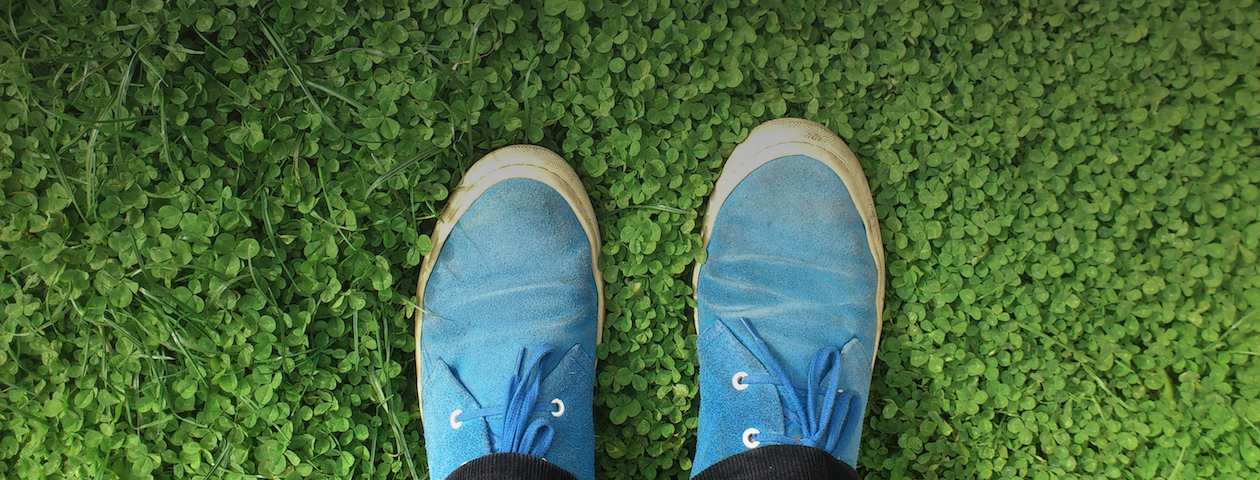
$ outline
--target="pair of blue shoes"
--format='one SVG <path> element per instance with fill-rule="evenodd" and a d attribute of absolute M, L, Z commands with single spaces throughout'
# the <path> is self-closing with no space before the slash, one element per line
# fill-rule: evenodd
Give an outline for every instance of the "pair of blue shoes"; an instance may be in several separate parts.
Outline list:
<path fill-rule="evenodd" d="M 781 119 L 758 126 L 732 154 L 715 186 L 701 230 L 708 261 L 695 269 L 701 403 L 693 476 L 721 460 L 762 445 L 797 444 L 819 448 L 855 466 L 883 308 L 884 257 L 872 196 L 860 166 L 846 144 L 821 125 L 804 120 Z M 442 480 L 468 461 L 500 452 L 537 456 L 583 480 L 594 479 L 594 437 L 592 413 L 596 347 L 603 327 L 603 288 L 597 258 L 600 247 L 598 223 L 580 180 L 563 159 L 539 146 L 511 146 L 492 152 L 472 166 L 437 223 L 432 252 L 423 263 L 418 287 L 417 340 L 421 407 L 431 479 Z"/>

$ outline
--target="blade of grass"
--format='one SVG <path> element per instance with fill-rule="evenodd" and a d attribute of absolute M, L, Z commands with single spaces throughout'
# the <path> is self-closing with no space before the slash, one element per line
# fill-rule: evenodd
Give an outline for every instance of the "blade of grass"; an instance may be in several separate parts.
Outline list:
<path fill-rule="evenodd" d="M 309 64 L 320 63 L 330 60 L 335 59 L 338 54 L 345 52 L 362 52 L 385 59 L 394 59 L 409 58 L 415 56 L 415 53 L 400 55 L 391 55 L 377 49 L 354 47 L 350 47 L 341 49 L 334 53 L 310 57 L 302 61 Z"/>
<path fill-rule="evenodd" d="M 162 101 L 160 103 L 161 133 L 162 141 L 162 157 L 170 170 L 175 177 L 176 181 L 182 183 L 184 179 L 183 172 L 176 168 L 171 157 L 166 108 L 165 93 L 163 90 Z M 155 94 L 157 90 L 157 85 L 155 85 Z"/>
<path fill-rule="evenodd" d="M 598 218 L 604 218 L 612 215 L 620 211 L 636 209 L 645 209 L 656 210 L 664 212 L 688 215 L 697 215 L 697 212 L 684 210 L 662 204 L 656 205 L 633 205 L 608 211 L 599 215 Z"/>
<path fill-rule="evenodd" d="M 134 72 L 134 67 L 139 55 L 135 54 L 124 70 L 121 78 L 119 82 L 119 87 L 116 91 L 117 95 L 114 108 L 126 113 L 125 105 L 129 88 Z"/>
<path fill-rule="evenodd" d="M 302 142 L 304 139 L 304 135 L 299 135 L 298 139 L 295 143 L 293 156 L 292 157 L 294 174 L 298 187 L 302 187 L 302 183 L 299 168 L 298 161 L 300 157 Z"/>
<path fill-rule="evenodd" d="M 220 436 L 221 440 L 223 444 L 223 448 L 219 455 L 215 459 L 214 463 L 210 465 L 210 468 L 204 476 L 202 476 L 202 480 L 207 480 L 215 473 L 220 470 L 220 467 L 227 458 L 231 450 L 231 444 Z"/>
<path fill-rule="evenodd" d="M 406 160 L 384 174 L 379 176 L 370 186 L 367 190 L 365 196 L 369 195 L 378 187 L 400 173 L 418 162 L 432 157 L 441 151 L 441 149 L 431 146 Z"/>
<path fill-rule="evenodd" d="M 158 78 L 157 84 L 160 84 L 164 82 L 164 68 L 159 68 L 151 62 L 147 55 L 142 52 L 147 52 L 147 47 L 151 42 L 147 40 L 138 46 L 131 46 L 136 53 L 137 51 L 136 57 L 141 63 L 143 65 L 148 68 L 150 73 L 154 76 Z"/>
<path fill-rule="evenodd" d="M 360 232 L 366 230 L 365 228 L 352 229 L 344 226 L 338 225 L 318 214 L 318 212 L 312 211 L 308 213 L 308 214 L 319 220 L 324 223 L 340 231 Z M 350 240 L 346 239 L 347 243 Z"/>
<path fill-rule="evenodd" d="M 294 61 L 290 60 L 288 51 L 284 47 L 276 38 L 269 28 L 264 24 L 259 24 L 265 36 L 277 52 L 277 56 L 281 59 L 288 69 L 294 81 L 301 89 L 308 100 L 315 108 L 324 120 L 333 130 L 342 135 L 349 137 L 345 132 L 341 130 L 333 120 L 325 112 L 311 93 L 302 77 L 300 76 Z"/>
<path fill-rule="evenodd" d="M 355 107 L 360 110 L 366 110 L 368 107 L 345 96 L 329 88 L 323 86 L 313 81 L 306 80 L 305 83 L 310 86 L 315 88 L 343 101 Z"/>
<path fill-rule="evenodd" d="M 82 82 L 90 76 L 112 65 L 122 59 L 129 52 L 126 50 L 122 50 L 114 56 L 108 59 L 90 71 L 86 71 L 85 74 L 78 79 L 74 81 L 71 85 L 67 87 L 67 91 L 72 91 Z"/>
<path fill-rule="evenodd" d="M 187 264 L 177 265 L 165 262 L 160 263 L 150 263 L 149 265 L 156 267 L 173 268 L 178 270 L 181 269 L 189 269 L 201 272 L 209 273 L 224 280 L 228 280 L 233 277 L 213 269 L 194 264 Z"/>
<path fill-rule="evenodd" d="M 1179 453 L 1177 461 L 1172 472 L 1168 476 L 1169 480 L 1176 478 L 1177 474 L 1181 469 L 1184 464 L 1185 455 L 1189 445 L 1187 445 L 1182 447 L 1181 452 Z"/>
<path fill-rule="evenodd" d="M 385 169 L 378 156 L 374 152 L 369 156 L 371 156 L 379 174 L 385 174 Z"/>
<path fill-rule="evenodd" d="M 377 347 L 375 354 L 367 357 L 374 360 L 369 371 L 365 367 L 365 373 L 373 390 L 373 396 L 379 407 L 384 410 L 386 416 L 389 421 L 395 441 L 395 446 L 406 462 L 413 480 L 420 480 L 410 450 L 407 446 L 404 433 L 396 414 L 389 406 L 389 402 L 393 397 L 392 391 L 387 395 L 381 383 L 378 373 L 383 371 L 388 362 L 388 358 L 382 358 L 382 350 L 389 351 L 389 346 L 383 340 L 383 329 L 387 328 L 388 322 L 381 322 L 385 327 L 376 329 L 374 337 Z M 355 333 L 354 346 L 355 352 L 359 350 L 358 311 L 353 314 Z M 384 318 L 378 315 L 374 315 L 375 318 Z"/>
<path fill-rule="evenodd" d="M 259 282 L 251 259 L 248 259 L 246 263 L 250 276 L 254 283 L 255 288 L 260 292 L 264 292 L 269 300 L 269 307 L 276 308 L 280 305 L 270 287 L 272 283 L 268 282 L 264 283 Z"/>
<path fill-rule="evenodd" d="M 96 157 L 96 143 L 99 137 L 100 128 L 96 127 L 91 130 L 87 147 L 87 184 L 88 214 L 94 213 L 96 208 L 96 191 L 98 183 Z M 122 107 L 126 100 L 126 92 L 133 70 L 135 59 L 133 56 L 132 60 L 124 70 L 120 80 L 119 85 L 115 92 L 115 98 L 114 105 L 109 108 L 101 108 L 97 118 L 98 122 L 106 118 L 114 109 Z"/>
<path fill-rule="evenodd" d="M 1097 375 L 1089 363 L 1098 363 L 1093 358 L 1077 350 L 1066 344 L 1059 341 L 1043 332 L 1023 324 L 1019 324 L 1021 328 L 1040 337 L 1047 342 L 1057 345 L 1066 350 L 1072 353 L 1075 358 L 1080 359 L 1087 359 L 1088 363 L 1080 360 L 1079 364 L 1111 398 L 1131 412 L 1137 412 L 1137 410 L 1122 399 Z"/>
<path fill-rule="evenodd" d="M 281 251 L 276 240 L 275 228 L 272 222 L 269 210 L 270 189 L 266 188 L 261 192 L 263 196 L 261 199 L 254 199 L 261 204 L 263 211 L 263 217 L 265 229 L 274 252 L 279 252 Z M 286 265 L 282 263 L 280 263 L 281 270 L 289 281 L 289 284 L 292 285 L 294 281 Z"/>
<path fill-rule="evenodd" d="M 61 165 L 61 160 L 57 153 L 55 148 L 51 148 L 52 143 L 43 130 L 37 130 L 37 134 L 40 139 L 41 145 L 46 149 L 49 162 L 53 166 L 56 177 L 66 190 L 76 211 L 80 218 L 86 218 L 83 211 L 80 206 L 69 179 L 65 174 Z"/>
<path fill-rule="evenodd" d="M 127 136 L 131 138 L 143 138 L 143 135 L 138 134 L 131 132 L 118 130 L 106 129 L 102 125 L 122 123 L 125 122 L 137 122 L 157 118 L 151 115 L 112 119 L 105 119 L 93 121 L 80 119 L 63 113 L 50 110 L 36 103 L 36 107 L 48 114 L 75 124 L 102 130 L 103 132 Z"/>
<path fill-rule="evenodd" d="M 217 42 L 213 42 L 206 38 L 199 30 L 193 29 L 192 31 L 204 42 L 206 46 L 213 50 L 221 56 L 227 57 L 227 53 L 219 48 L 218 49 Z"/>
<path fill-rule="evenodd" d="M 216 288 L 208 301 L 218 306 L 220 297 L 226 292 L 226 290 L 236 284 L 249 278 L 249 275 L 240 275 L 230 280 L 229 280 Z"/>
<path fill-rule="evenodd" d="M 172 45 L 165 44 L 161 44 L 162 47 L 169 51 L 179 53 L 199 55 L 204 55 L 205 52 Z"/>

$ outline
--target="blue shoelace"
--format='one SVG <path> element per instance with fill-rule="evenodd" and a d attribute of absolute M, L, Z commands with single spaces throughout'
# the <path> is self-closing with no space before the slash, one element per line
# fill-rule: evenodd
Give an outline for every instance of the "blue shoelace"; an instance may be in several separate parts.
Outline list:
<path fill-rule="evenodd" d="M 551 358 L 553 348 L 544 344 L 533 356 L 527 367 L 523 369 L 525 350 L 521 350 L 515 369 L 516 373 L 510 378 L 505 404 L 477 409 L 452 415 L 451 422 L 453 426 L 468 420 L 498 415 L 502 416 L 500 434 L 494 441 L 492 448 L 494 453 L 520 453 L 542 458 L 550 445 L 555 431 L 543 417 L 528 421 L 533 412 L 548 412 L 557 417 L 563 414 L 563 403 L 557 399 L 550 402 L 537 402 L 542 377 L 541 366 Z"/>
<path fill-rule="evenodd" d="M 773 375 L 748 375 L 741 380 L 747 384 L 769 384 L 788 388 L 792 395 L 779 395 L 788 399 L 784 412 L 790 422 L 799 425 L 802 431 L 802 437 L 798 438 L 772 433 L 758 433 L 753 436 L 753 440 L 777 443 L 808 445 L 836 454 L 842 440 L 851 435 L 850 431 L 861 421 L 860 400 L 856 392 L 840 390 L 840 350 L 834 347 L 819 349 L 812 359 L 808 378 L 805 384 L 790 379 L 762 339 L 746 319 L 741 319 L 755 343 L 759 359 L 768 367 Z"/>

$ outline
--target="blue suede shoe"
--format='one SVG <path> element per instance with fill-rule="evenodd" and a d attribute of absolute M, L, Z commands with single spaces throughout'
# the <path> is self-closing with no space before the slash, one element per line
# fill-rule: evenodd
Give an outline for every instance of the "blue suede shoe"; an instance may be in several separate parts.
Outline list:
<path fill-rule="evenodd" d="M 599 236 L 594 211 L 578 177 L 562 158 L 539 146 L 510 146 L 489 153 L 469 169 L 460 188 L 452 194 L 434 232 L 432 250 L 422 265 L 417 294 L 420 307 L 416 320 L 421 408 L 431 479 L 441 480 L 465 462 L 494 453 L 520 453 L 542 458 L 584 480 L 594 479 L 594 437 L 592 417 L 595 356 L 603 316 L 601 276 L 598 269 Z"/>
<path fill-rule="evenodd" d="M 855 467 L 883 306 L 884 258 L 872 195 L 858 161 L 843 142 L 823 126 L 801 119 L 780 119 L 758 126 L 730 157 L 712 195 L 702 230 L 708 260 L 695 270 L 701 403 L 693 476 L 718 461 L 764 444 L 799 444 L 822 449 Z"/>

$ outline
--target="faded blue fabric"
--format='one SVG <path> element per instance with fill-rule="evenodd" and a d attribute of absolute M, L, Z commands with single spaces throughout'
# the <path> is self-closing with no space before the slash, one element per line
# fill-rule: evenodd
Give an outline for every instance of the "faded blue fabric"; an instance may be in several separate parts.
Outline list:
<path fill-rule="evenodd" d="M 863 222 L 842 180 L 823 163 L 805 156 L 787 156 L 768 162 L 743 179 L 723 203 L 713 229 L 697 282 L 701 400 L 697 451 L 692 470 L 693 476 L 726 457 L 746 451 L 742 436 L 749 427 L 762 432 L 753 439 L 767 444 L 805 438 L 815 427 L 823 449 L 850 465 L 856 465 L 862 418 L 868 397 L 878 319 L 876 313 L 878 272 L 868 245 Z M 829 414 L 820 411 L 827 398 L 822 389 L 833 385 L 846 393 L 832 399 Z M 738 372 L 746 372 L 746 390 L 736 390 L 731 378 Z M 808 394 L 812 365 L 815 395 Z M 826 425 L 808 425 L 830 414 Z M 831 360 L 822 359 L 815 361 L 820 351 Z M 765 342 L 765 350 L 758 346 L 758 337 Z M 843 422 L 831 422 L 838 414 Z"/>
<path fill-rule="evenodd" d="M 585 480 L 594 479 L 594 439 L 592 414 L 598 299 L 589 241 L 568 203 L 549 186 L 532 179 L 509 179 L 491 187 L 472 203 L 445 241 L 425 288 L 420 346 L 422 411 L 431 478 L 441 480 L 464 462 L 492 453 L 507 437 L 546 434 L 540 430 L 529 431 L 529 425 L 547 426 L 553 433 L 541 457 Z M 459 428 L 452 428 L 450 414 L 509 405 L 509 386 L 523 381 L 521 376 L 533 372 L 542 376 L 534 402 L 517 399 L 513 422 L 504 422 L 503 415 L 467 415 Z M 521 366 L 520 359 L 540 357 L 548 344 L 564 354 L 539 359 L 538 364 Z M 563 416 L 553 417 L 552 399 L 561 399 L 565 409 Z"/>

